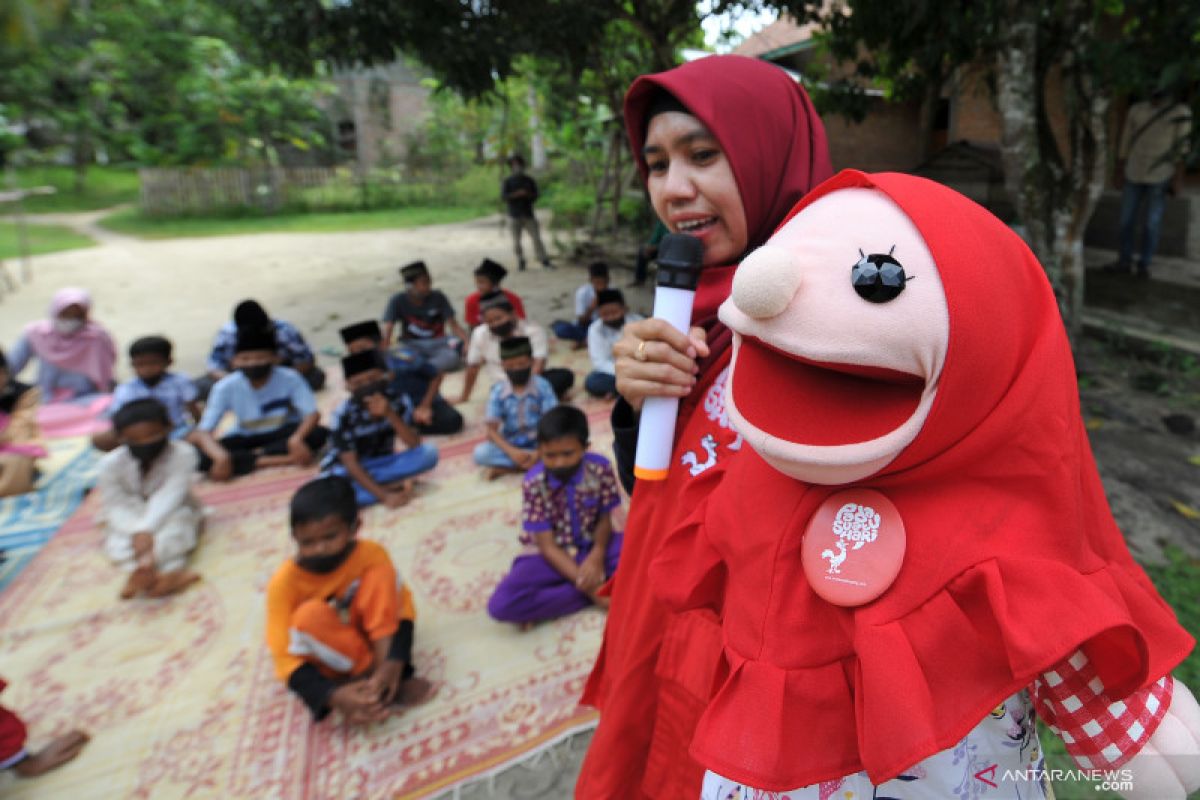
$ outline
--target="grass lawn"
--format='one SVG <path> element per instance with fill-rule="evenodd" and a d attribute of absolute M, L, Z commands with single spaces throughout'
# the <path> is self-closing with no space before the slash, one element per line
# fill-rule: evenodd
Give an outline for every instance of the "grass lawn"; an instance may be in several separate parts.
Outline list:
<path fill-rule="evenodd" d="M 29 197 L 24 202 L 26 213 L 38 213 L 84 211 L 107 208 L 137 200 L 139 192 L 139 179 L 136 169 L 94 166 L 87 170 L 85 184 L 82 193 L 74 192 L 74 172 L 72 168 L 63 166 L 25 167 L 17 171 L 17 183 L 19 187 L 29 188 L 49 185 L 59 190 L 53 195 Z"/>
<path fill-rule="evenodd" d="M 92 246 L 96 243 L 88 237 L 64 227 L 51 225 L 29 224 L 25 227 L 30 256 Z M 0 260 L 11 259 L 15 260 L 20 256 L 18 230 L 15 222 L 7 218 L 0 218 Z"/>
<path fill-rule="evenodd" d="M 193 217 L 157 219 L 144 217 L 134 208 L 123 209 L 100 220 L 103 226 L 117 232 L 148 239 L 211 236 L 277 232 L 340 232 L 413 227 L 462 221 L 496 212 L 494 205 L 454 207 L 414 207 L 352 212 L 291 213 L 273 216 Z"/>

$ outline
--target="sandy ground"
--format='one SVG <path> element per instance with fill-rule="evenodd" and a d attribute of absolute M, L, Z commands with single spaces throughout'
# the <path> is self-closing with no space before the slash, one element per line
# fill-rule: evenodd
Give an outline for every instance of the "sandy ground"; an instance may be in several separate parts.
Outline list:
<path fill-rule="evenodd" d="M 101 241 L 96 247 L 32 258 L 31 281 L 0 299 L 0 342 L 7 349 L 27 322 L 44 316 L 53 292 L 64 285 L 77 285 L 91 290 L 95 301 L 93 316 L 112 331 L 123 354 L 118 365 L 120 379 L 130 375 L 123 349 L 137 336 L 162 333 L 176 344 L 176 369 L 195 375 L 201 372 L 214 334 L 240 300 L 254 297 L 274 316 L 297 324 L 318 354 L 342 350 L 337 331 L 344 324 L 381 316 L 388 297 L 403 288 L 396 267 L 418 258 L 427 261 L 436 286 L 446 293 L 460 315 L 465 296 L 474 290 L 472 271 L 485 255 L 511 269 L 504 286 L 522 296 L 530 316 L 543 324 L 572 315 L 574 289 L 586 280 L 585 263 L 557 257 L 558 270 L 546 271 L 539 266 L 517 273 L 508 234 L 499 215 L 439 226 L 347 233 L 277 234 L 143 241 L 96 229 L 93 223 L 102 213 L 54 216 L 54 220 L 85 231 Z M 649 312 L 653 296 L 646 290 L 627 290 L 627 299 L 634 310 Z M 614 271 L 614 286 L 624 288 L 632 276 L 629 271 Z M 326 367 L 335 365 L 335 357 L 318 355 Z M 18 265 L 9 261 L 9 273 L 20 273 Z M 554 250 L 543 225 L 547 246 Z"/>

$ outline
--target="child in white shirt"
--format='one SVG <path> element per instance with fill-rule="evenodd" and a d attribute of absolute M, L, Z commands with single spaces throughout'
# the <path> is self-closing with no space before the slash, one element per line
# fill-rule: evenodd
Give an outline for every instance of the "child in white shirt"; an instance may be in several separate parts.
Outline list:
<path fill-rule="evenodd" d="M 124 600 L 143 593 L 155 598 L 177 593 L 199 580 L 199 576 L 186 568 L 188 555 L 195 547 L 202 520 L 201 507 L 190 491 L 199 459 L 193 445 L 168 438 L 172 428 L 166 408 L 156 400 L 148 398 L 128 402 L 113 417 L 114 428 L 122 445 L 102 458 L 98 483 L 102 501 L 101 514 L 106 534 L 105 550 L 111 559 L 130 574 L 119 596 Z"/>

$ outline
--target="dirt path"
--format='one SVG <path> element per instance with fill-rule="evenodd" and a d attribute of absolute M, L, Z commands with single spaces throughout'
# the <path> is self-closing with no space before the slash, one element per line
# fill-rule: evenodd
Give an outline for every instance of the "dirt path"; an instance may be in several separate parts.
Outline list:
<path fill-rule="evenodd" d="M 92 291 L 96 301 L 94 316 L 109 327 L 122 347 L 141 334 L 162 333 L 175 343 L 177 368 L 193 374 L 201 370 L 214 333 L 240 299 L 256 297 L 270 313 L 299 325 L 316 350 L 341 349 L 336 330 L 343 324 L 381 315 L 389 295 L 402 287 L 395 268 L 411 260 L 424 259 L 434 274 L 435 285 L 446 293 L 460 313 L 465 295 L 474 290 L 472 270 L 485 255 L 513 269 L 505 285 L 523 297 L 532 317 L 545 324 L 571 314 L 573 290 L 587 278 L 582 265 L 558 258 L 559 269 L 548 272 L 536 267 L 522 274 L 514 269 L 509 237 L 498 216 L 439 226 L 346 233 L 276 233 L 219 237 L 145 241 L 106 231 L 95 222 L 109 211 L 39 216 L 39 221 L 67 225 L 100 241 L 96 247 L 33 258 L 32 282 L 0 300 L 0 345 L 9 346 L 27 322 L 43 315 L 53 292 L 64 285 L 80 285 Z M 648 312 L 652 300 L 648 291 L 627 293 L 632 307 Z M 617 286 L 624 286 L 630 273 L 617 273 Z M 129 372 L 122 357 L 120 368 L 122 378 Z"/>

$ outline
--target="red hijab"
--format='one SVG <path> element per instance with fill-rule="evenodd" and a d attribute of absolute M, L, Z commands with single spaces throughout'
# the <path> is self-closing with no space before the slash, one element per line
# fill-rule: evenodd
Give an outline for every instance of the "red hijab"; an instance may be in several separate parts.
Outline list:
<path fill-rule="evenodd" d="M 879 490 L 897 506 L 907 532 L 907 548 L 899 578 L 878 600 L 857 608 L 836 608 L 815 595 L 802 569 L 801 544 L 809 520 L 821 502 L 844 486 L 811 486 L 778 473 L 752 451 L 732 463 L 704 509 L 668 539 L 650 573 L 651 582 L 672 607 L 717 606 L 724 609 L 724 643 L 731 671 L 698 727 L 692 750 L 698 760 L 723 775 L 763 789 L 780 790 L 836 778 L 864 768 L 876 783 L 959 741 L 989 710 L 1082 647 L 1114 700 L 1164 676 L 1186 656 L 1194 644 L 1131 555 L 1111 515 L 1082 423 L 1073 361 L 1057 305 L 1043 270 L 1024 242 L 985 209 L 940 184 L 907 175 L 845 172 L 814 190 L 799 206 L 846 187 L 873 187 L 893 200 L 918 228 L 937 265 L 949 312 L 949 341 L 936 399 L 918 437 L 887 468 L 853 485 Z M 756 392 L 786 398 L 785 383 L 755 375 Z M 731 384 L 742 391 L 735 359 Z"/>
<path fill-rule="evenodd" d="M 625 97 L 624 112 L 627 133 L 643 182 L 648 175 L 643 153 L 650 104 L 663 89 L 685 106 L 716 137 L 731 165 L 744 208 L 748 235 L 747 252 L 764 243 L 787 213 L 810 189 L 832 175 L 824 127 L 804 89 L 782 69 L 767 62 L 742 56 L 708 56 L 668 71 L 637 78 Z M 716 319 L 717 308 L 729 296 L 736 264 L 706 268 L 698 288 L 692 322 L 706 328 L 713 353 L 706 362 L 714 364 L 732 339 L 728 331 Z"/>

